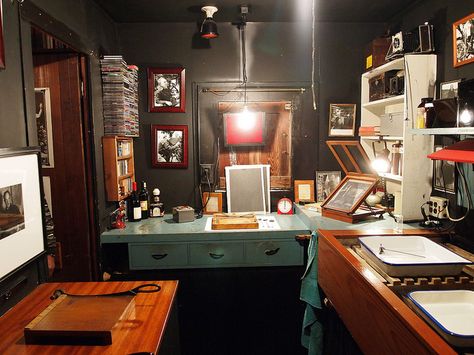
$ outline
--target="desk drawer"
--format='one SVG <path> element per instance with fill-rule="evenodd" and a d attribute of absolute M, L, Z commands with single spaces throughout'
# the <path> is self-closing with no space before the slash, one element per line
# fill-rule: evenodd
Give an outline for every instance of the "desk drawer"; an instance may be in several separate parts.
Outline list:
<path fill-rule="evenodd" d="M 187 265 L 187 244 L 129 244 L 129 265 L 131 270 L 166 268 L 182 266 Z"/>
<path fill-rule="evenodd" d="M 303 254 L 304 248 L 295 241 L 256 241 L 252 242 L 246 242 L 245 247 L 246 263 L 253 264 L 256 266 L 269 266 L 302 265 L 304 261 Z"/>
<path fill-rule="evenodd" d="M 219 242 L 217 243 L 193 243 L 189 245 L 189 260 L 191 265 L 200 266 L 228 265 L 233 264 L 241 264 L 244 262 L 243 249 L 243 243 L 235 242 Z"/>

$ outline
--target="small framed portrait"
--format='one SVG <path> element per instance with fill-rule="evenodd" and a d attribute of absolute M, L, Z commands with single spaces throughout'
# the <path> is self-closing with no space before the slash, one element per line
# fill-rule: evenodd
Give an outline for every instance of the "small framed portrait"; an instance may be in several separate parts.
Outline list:
<path fill-rule="evenodd" d="M 330 104 L 329 117 L 329 136 L 340 136 L 353 137 L 355 134 L 355 128 L 356 104 Z"/>
<path fill-rule="evenodd" d="M 453 35 L 453 66 L 457 67 L 474 61 L 474 13 L 473 13 L 455 22 L 452 27 Z"/>
<path fill-rule="evenodd" d="M 223 212 L 223 206 L 222 208 L 223 202 L 222 193 L 218 192 L 203 192 L 202 197 L 203 209 L 203 213 L 206 214 L 220 213 Z"/>
<path fill-rule="evenodd" d="M 2 8 L 2 4 L 0 1 L 0 69 L 4 69 L 5 67 L 5 55 L 4 44 L 3 29 Z"/>
<path fill-rule="evenodd" d="M 188 164 L 188 147 L 187 143 L 188 137 L 188 127 L 185 125 L 152 125 L 151 128 L 152 154 L 152 166 L 159 168 L 187 168 Z"/>
<path fill-rule="evenodd" d="M 149 112 L 185 112 L 185 69 L 181 67 L 177 68 L 147 68 L 148 88 L 148 96 Z"/>
<path fill-rule="evenodd" d="M 341 180 L 341 171 L 316 171 L 316 202 L 323 202 L 336 188 L 339 184 Z"/>
<path fill-rule="evenodd" d="M 440 85 L 440 99 L 454 98 L 458 97 L 458 85 L 461 80 L 459 79 L 455 80 L 446 82 L 442 82 Z"/>
<path fill-rule="evenodd" d="M 295 203 L 304 202 L 308 203 L 315 202 L 314 185 L 314 180 L 295 180 L 294 183 L 294 189 Z"/>
<path fill-rule="evenodd" d="M 365 175 L 361 176 L 347 175 L 332 193 L 328 197 L 321 206 L 323 208 L 330 209 L 347 213 L 353 213 L 365 199 L 375 186 L 377 182 L 377 177 Z"/>
<path fill-rule="evenodd" d="M 453 194 L 455 193 L 455 163 L 451 161 L 437 160 L 433 160 L 433 188 L 438 191 Z M 435 152 L 443 149 L 443 146 L 439 145 L 434 147 Z"/>
<path fill-rule="evenodd" d="M 41 156 L 41 163 L 43 168 L 54 168 L 53 132 L 51 110 L 50 88 L 35 88 L 35 100 L 36 112 L 35 110 L 38 140 L 38 145 L 40 146 Z"/>

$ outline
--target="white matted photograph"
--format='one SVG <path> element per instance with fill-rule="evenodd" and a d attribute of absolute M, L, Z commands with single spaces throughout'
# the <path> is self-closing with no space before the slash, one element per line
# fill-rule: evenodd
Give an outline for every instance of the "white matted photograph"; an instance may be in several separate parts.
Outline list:
<path fill-rule="evenodd" d="M 322 202 L 334 191 L 341 181 L 341 171 L 316 171 L 316 202 Z"/>
<path fill-rule="evenodd" d="M 2 201 L 0 207 L 0 279 L 7 275 L 20 266 L 38 256 L 45 250 L 45 243 L 43 229 L 43 213 L 39 169 L 40 151 L 35 148 L 23 148 L 19 149 L 0 149 L 0 188 Z"/>
<path fill-rule="evenodd" d="M 356 104 L 330 104 L 329 121 L 329 136 L 348 136 L 353 137 L 355 133 Z"/>
<path fill-rule="evenodd" d="M 37 128 L 38 142 L 41 152 L 41 163 L 43 168 L 54 168 L 53 132 L 51 112 L 50 88 L 35 88 L 36 122 Z"/>
<path fill-rule="evenodd" d="M 453 98 L 459 97 L 458 96 L 458 84 L 461 80 L 453 80 L 455 81 L 443 82 L 440 85 L 440 99 Z"/>

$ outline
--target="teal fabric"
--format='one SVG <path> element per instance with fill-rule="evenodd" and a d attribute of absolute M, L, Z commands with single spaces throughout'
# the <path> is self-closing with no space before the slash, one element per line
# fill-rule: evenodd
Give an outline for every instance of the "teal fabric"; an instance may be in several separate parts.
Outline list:
<path fill-rule="evenodd" d="M 306 269 L 302 279 L 300 295 L 300 299 L 306 303 L 306 307 L 303 319 L 301 342 L 304 347 L 308 349 L 308 354 L 311 355 L 323 354 L 323 328 L 318 318 L 321 308 L 321 300 L 317 281 L 318 263 L 317 253 L 318 245 L 317 234 L 313 232 L 308 247 L 308 259 Z"/>

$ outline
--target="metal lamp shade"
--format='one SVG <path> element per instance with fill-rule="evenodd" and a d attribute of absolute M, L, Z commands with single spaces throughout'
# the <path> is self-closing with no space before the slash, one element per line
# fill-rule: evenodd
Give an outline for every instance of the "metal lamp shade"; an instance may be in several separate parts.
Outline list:
<path fill-rule="evenodd" d="M 217 29 L 217 25 L 213 19 L 211 18 L 206 18 L 202 24 L 201 29 L 201 37 L 204 38 L 208 39 L 217 38 L 219 35 Z"/>

